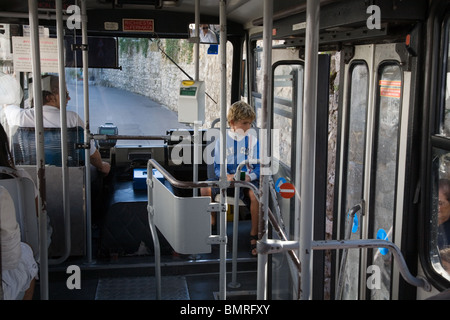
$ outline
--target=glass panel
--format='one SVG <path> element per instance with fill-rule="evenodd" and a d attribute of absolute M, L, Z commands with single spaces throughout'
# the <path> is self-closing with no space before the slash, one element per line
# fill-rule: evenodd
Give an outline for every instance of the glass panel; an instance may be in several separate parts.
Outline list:
<path fill-rule="evenodd" d="M 441 126 L 441 134 L 447 137 L 450 137 L 450 80 L 450 69 L 449 65 L 450 59 L 450 52 L 449 47 L 450 43 L 448 43 L 446 53 L 447 51 L 447 59 L 446 63 L 447 69 L 443 77 L 445 84 L 444 82 L 445 88 L 445 95 L 443 117 L 443 122 Z M 449 38 L 450 36 L 450 35 L 448 31 L 449 27 L 449 25 L 447 22 L 447 34 Z"/>
<path fill-rule="evenodd" d="M 448 280 L 450 280 L 450 154 L 448 150 L 433 148 L 433 155 L 432 178 L 433 184 L 431 202 L 430 233 L 431 237 L 430 250 L 430 258 L 434 270 Z M 442 114 L 440 130 L 441 136 L 450 137 L 450 69 L 449 65 L 450 59 L 450 41 L 449 24 L 447 20 L 446 25 L 446 35 L 447 39 L 443 55 L 447 57 L 444 63 L 443 78 L 442 76 L 444 89 L 442 107 Z"/>
<path fill-rule="evenodd" d="M 301 107 L 302 96 L 303 66 L 299 65 L 280 65 L 275 69 L 274 80 L 274 129 L 279 130 L 279 161 L 289 167 L 290 167 L 291 163 L 292 135 L 293 107 L 300 105 Z"/>
<path fill-rule="evenodd" d="M 433 180 L 434 182 L 432 196 L 431 221 L 430 232 L 431 236 L 430 255 L 433 267 L 440 274 L 450 280 L 450 153 L 444 150 L 434 149 L 433 156 Z"/>
<path fill-rule="evenodd" d="M 360 63 L 352 66 L 351 75 L 350 97 L 348 119 L 348 143 L 346 156 L 347 160 L 346 165 L 347 169 L 346 184 L 345 220 L 349 219 L 347 212 L 355 205 L 361 203 L 363 196 L 364 166 L 364 160 L 366 133 L 366 120 L 368 100 L 368 70 L 365 64 Z M 349 250 L 344 275 L 344 287 L 342 293 L 342 299 L 358 299 L 358 289 L 360 250 Z M 359 211 L 355 216 L 353 222 L 350 226 L 352 229 L 350 239 L 357 239 L 361 238 L 361 217 Z"/>
<path fill-rule="evenodd" d="M 303 92 L 303 66 L 299 64 L 277 65 L 274 71 L 274 86 L 273 91 L 274 102 L 273 127 L 275 134 L 272 135 L 273 139 L 273 150 L 274 160 L 279 164 L 278 168 L 273 177 L 277 188 L 284 182 L 294 182 L 294 168 L 291 168 L 291 164 L 298 162 L 301 156 L 299 152 L 297 160 L 291 158 L 295 151 L 295 141 L 294 136 L 296 132 L 291 129 L 294 127 L 301 132 L 301 123 L 293 126 L 295 112 L 301 112 L 302 108 Z M 272 266 L 273 270 L 272 275 L 273 299 L 291 299 L 296 286 L 297 276 L 297 271 L 292 263 L 287 263 L 290 259 L 287 253 L 273 254 Z M 294 215 L 294 198 L 289 199 L 285 199 L 278 196 L 278 203 L 280 215 L 280 222 L 284 229 L 288 238 L 293 240 L 294 236 L 294 221 L 297 221 Z"/>
<path fill-rule="evenodd" d="M 396 65 L 385 65 L 380 67 L 380 77 L 378 85 L 378 102 L 376 135 L 377 139 L 375 143 L 376 152 L 374 177 L 375 181 L 373 196 L 374 207 L 373 208 L 374 216 L 372 236 L 378 239 L 393 240 L 393 231 L 396 193 L 395 193 L 397 166 L 397 160 L 399 129 L 399 123 L 401 107 L 401 92 L 402 80 L 400 67 Z M 380 249 L 373 251 L 373 264 L 380 268 L 382 278 L 381 281 L 381 287 L 371 290 L 371 298 L 378 300 L 389 299 L 390 295 L 390 286 L 392 262 L 392 256 L 387 249 Z"/>
<path fill-rule="evenodd" d="M 179 96 L 181 83 L 189 75 L 193 76 L 195 63 L 193 44 L 184 39 L 118 38 L 119 63 L 121 69 L 94 68 L 89 70 L 90 121 L 91 131 L 95 134 L 104 123 L 112 123 L 117 126 L 119 135 L 165 135 L 168 129 L 185 128 L 192 128 L 191 124 L 185 124 L 178 121 Z M 200 46 L 199 58 L 201 79 L 204 83 L 205 95 L 204 99 L 205 115 L 204 128 L 210 127 L 213 120 L 220 117 L 220 108 L 217 107 L 220 99 L 220 87 L 217 76 L 220 72 L 220 56 L 207 53 L 209 45 Z M 68 104 L 68 110 L 76 111 L 83 118 L 83 95 L 82 68 L 66 68 L 66 73 L 71 78 L 67 81 L 71 99 Z M 117 140 L 117 146 L 142 145 L 161 145 L 161 140 Z M 227 66 L 231 65 L 233 46 L 228 41 L 227 46 Z M 230 105 L 231 93 L 227 90 L 227 105 Z M 231 66 L 227 68 L 231 73 Z M 226 78 L 231 80 L 231 76 Z"/>

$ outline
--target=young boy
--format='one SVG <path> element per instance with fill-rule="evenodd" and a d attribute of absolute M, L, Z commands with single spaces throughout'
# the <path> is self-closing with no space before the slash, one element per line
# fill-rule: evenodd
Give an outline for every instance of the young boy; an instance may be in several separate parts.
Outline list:
<path fill-rule="evenodd" d="M 227 118 L 230 128 L 227 132 L 226 137 L 226 172 L 228 181 L 233 181 L 238 165 L 246 160 L 253 160 L 247 165 L 242 168 L 241 172 L 245 173 L 245 181 L 251 182 L 259 189 L 260 165 L 255 160 L 259 158 L 259 144 L 255 135 L 249 134 L 249 130 L 256 116 L 254 110 L 246 103 L 242 101 L 233 103 L 228 112 Z M 251 220 L 251 233 L 250 231 L 251 255 L 257 256 L 256 248 L 256 244 L 258 233 L 258 215 L 259 205 L 254 193 L 250 188 L 240 188 L 240 199 L 250 206 Z M 220 176 L 220 144 L 218 138 L 215 145 L 214 165 L 216 178 L 218 180 Z M 220 193 L 220 188 L 201 188 L 201 196 L 210 196 L 214 200 L 215 196 Z M 214 213 L 212 215 L 212 224 L 215 225 L 216 221 L 216 217 Z M 230 196 L 234 191 L 234 187 L 226 191 Z"/>

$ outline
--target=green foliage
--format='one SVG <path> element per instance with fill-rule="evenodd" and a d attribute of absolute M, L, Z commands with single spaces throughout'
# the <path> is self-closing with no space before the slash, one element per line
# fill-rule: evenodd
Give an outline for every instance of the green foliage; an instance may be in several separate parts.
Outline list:
<path fill-rule="evenodd" d="M 161 47 L 169 57 L 177 63 L 183 62 L 189 64 L 193 63 L 193 51 L 194 45 L 186 40 L 184 39 L 161 39 Z M 119 52 L 121 56 L 128 55 L 137 54 L 141 54 L 145 57 L 147 57 L 150 50 L 150 40 L 147 38 L 119 38 Z"/>
<path fill-rule="evenodd" d="M 177 63 L 184 63 L 191 64 L 193 61 L 193 43 L 189 43 L 186 39 L 165 39 L 164 43 L 165 43 L 164 49 L 166 54 L 174 61 Z"/>
<path fill-rule="evenodd" d="M 147 57 L 149 49 L 149 39 L 145 38 L 119 38 L 119 51 L 120 55 L 128 54 L 132 54 L 132 52 L 133 48 L 137 53 L 141 52 L 145 57 Z"/>
<path fill-rule="evenodd" d="M 177 63 L 180 61 L 178 61 L 179 47 L 179 41 L 176 39 L 166 39 L 165 42 L 165 51 L 168 56 Z"/>
<path fill-rule="evenodd" d="M 181 48 L 182 55 L 185 56 L 185 61 L 187 64 L 191 64 L 193 61 L 193 52 L 194 44 L 186 40 L 180 40 L 182 45 Z"/>

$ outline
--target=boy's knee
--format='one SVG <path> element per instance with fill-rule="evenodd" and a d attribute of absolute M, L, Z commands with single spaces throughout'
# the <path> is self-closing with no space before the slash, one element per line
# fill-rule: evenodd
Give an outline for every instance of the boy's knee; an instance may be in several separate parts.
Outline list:
<path fill-rule="evenodd" d="M 201 196 L 210 196 L 211 194 L 211 189 L 209 188 L 201 188 L 200 191 Z"/>

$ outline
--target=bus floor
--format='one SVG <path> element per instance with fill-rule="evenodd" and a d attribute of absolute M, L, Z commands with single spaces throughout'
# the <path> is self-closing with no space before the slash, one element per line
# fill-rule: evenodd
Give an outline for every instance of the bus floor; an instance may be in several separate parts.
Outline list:
<path fill-rule="evenodd" d="M 48 300 L 156 300 L 155 258 L 153 254 L 112 257 L 108 259 L 90 259 L 90 263 L 85 257 L 70 257 L 63 263 L 56 265 L 49 265 L 48 284 Z M 182 255 L 174 253 L 161 256 L 161 300 L 219 300 L 220 262 L 220 249 L 218 245 L 212 245 L 211 253 L 195 255 Z M 256 300 L 257 276 L 257 259 L 250 254 L 250 242 L 249 233 L 251 220 L 239 221 L 238 249 L 235 272 L 233 276 L 232 251 L 233 236 L 232 236 L 233 222 L 227 222 L 228 242 L 227 246 L 226 279 L 227 286 L 226 293 L 227 300 Z M 35 286 L 34 300 L 41 300 L 39 279 Z M 79 278 L 72 270 L 70 266 L 79 267 Z"/>

